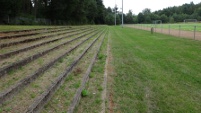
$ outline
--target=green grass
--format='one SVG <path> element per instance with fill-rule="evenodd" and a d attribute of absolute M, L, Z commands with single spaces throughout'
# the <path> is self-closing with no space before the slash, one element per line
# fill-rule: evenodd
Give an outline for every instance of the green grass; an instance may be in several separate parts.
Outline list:
<path fill-rule="evenodd" d="M 145 27 L 151 27 L 162 28 L 169 29 L 169 25 L 170 27 L 170 29 L 175 29 L 180 30 L 178 29 L 189 31 L 194 31 L 194 26 L 196 26 L 196 31 L 201 31 L 201 24 L 199 23 L 185 23 L 187 24 L 183 23 L 179 23 L 175 24 L 161 24 L 163 25 L 159 24 L 154 25 L 152 24 L 139 24 L 140 27 L 141 25 Z M 179 27 L 180 25 L 180 29 Z"/>
<path fill-rule="evenodd" d="M 0 25 L 0 31 L 11 31 L 22 30 L 33 29 L 46 28 L 51 27 L 49 26 L 33 26 L 23 25 L 25 26 L 21 25 Z"/>
<path fill-rule="evenodd" d="M 187 39 L 183 39 L 170 36 L 166 35 L 158 34 L 151 35 L 150 32 L 130 28 L 110 27 L 111 43 L 111 48 L 113 59 L 112 63 L 114 66 L 115 74 L 111 76 L 114 80 L 112 87 L 114 91 L 113 100 L 115 105 L 113 109 L 115 113 L 147 113 L 145 112 L 154 113 L 198 113 L 201 111 L 201 47 L 201 42 Z"/>

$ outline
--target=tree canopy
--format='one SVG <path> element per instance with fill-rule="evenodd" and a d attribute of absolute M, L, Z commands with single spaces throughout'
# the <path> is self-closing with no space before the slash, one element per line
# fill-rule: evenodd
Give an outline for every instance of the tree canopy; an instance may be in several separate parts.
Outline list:
<path fill-rule="evenodd" d="M 121 15 L 122 15 L 121 11 L 118 11 L 119 8 L 116 6 L 113 8 L 110 7 L 106 8 L 105 7 L 102 0 L 0 0 L 0 23 L 9 24 L 44 24 L 44 22 L 39 23 L 39 20 L 48 20 L 52 24 L 103 24 L 114 25 L 115 21 L 115 12 L 116 14 L 116 23 L 121 25 Z M 201 20 L 201 3 L 195 4 L 192 2 L 188 4 L 187 3 L 177 7 L 176 6 L 172 7 L 165 8 L 162 10 L 151 12 L 152 9 L 146 8 L 141 12 L 137 15 L 134 15 L 130 9 L 127 14 L 123 14 L 124 18 L 124 23 L 132 24 L 135 23 L 152 23 L 153 20 L 161 20 L 165 23 L 170 22 L 170 23 L 177 22 L 181 22 L 185 19 L 194 19 Z"/>
<path fill-rule="evenodd" d="M 106 10 L 102 0 L 0 0 L 0 9 L 1 7 L 0 14 L 0 20 L 1 24 L 3 22 L 8 23 L 7 19 L 10 18 L 22 17 L 34 19 L 32 18 L 40 18 L 47 19 L 51 20 L 52 23 L 56 23 L 59 20 L 68 24 L 105 24 Z"/>
<path fill-rule="evenodd" d="M 163 23 L 183 22 L 186 19 L 196 19 L 200 21 L 201 19 L 201 3 L 197 4 L 195 4 L 192 2 L 188 4 L 186 3 L 181 6 L 177 6 L 165 8 L 163 10 L 159 10 L 157 11 L 151 12 L 151 10 L 147 8 L 142 11 L 142 12 L 137 15 L 138 21 L 136 22 L 141 23 L 150 23 L 154 20 L 162 20 Z"/>

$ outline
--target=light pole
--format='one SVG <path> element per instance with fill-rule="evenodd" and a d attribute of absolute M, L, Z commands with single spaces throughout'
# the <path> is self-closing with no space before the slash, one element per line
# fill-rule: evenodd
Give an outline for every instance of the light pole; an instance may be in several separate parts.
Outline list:
<path fill-rule="evenodd" d="M 122 29 L 123 27 L 123 23 L 124 25 L 123 20 L 123 0 L 122 1 Z"/>

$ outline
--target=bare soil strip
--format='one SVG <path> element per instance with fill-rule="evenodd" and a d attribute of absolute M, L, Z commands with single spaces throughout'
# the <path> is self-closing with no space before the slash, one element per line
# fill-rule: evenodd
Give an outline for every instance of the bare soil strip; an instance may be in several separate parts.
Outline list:
<path fill-rule="evenodd" d="M 114 95 L 113 87 L 113 83 L 114 81 L 112 75 L 114 75 L 114 68 L 112 64 L 113 57 L 111 52 L 110 49 L 111 40 L 112 39 L 108 38 L 108 43 L 109 53 L 107 57 L 108 63 L 108 65 L 106 69 L 107 69 L 107 91 L 106 95 L 107 97 L 107 102 L 106 106 L 107 108 L 106 112 L 109 113 L 114 113 L 115 104 L 113 98 L 114 100 L 113 93 Z M 110 37 L 110 32 L 109 35 L 108 37 Z"/>
<path fill-rule="evenodd" d="M 102 109 L 101 113 L 105 113 L 106 111 L 106 104 L 105 104 L 107 100 L 106 101 L 107 95 L 107 79 L 108 73 L 109 61 L 110 47 L 109 42 L 109 38 L 108 36 L 107 50 L 106 55 L 107 57 L 105 63 L 104 78 L 104 80 L 102 86 L 103 86 L 102 99 L 103 101 L 101 105 L 102 107 Z"/>

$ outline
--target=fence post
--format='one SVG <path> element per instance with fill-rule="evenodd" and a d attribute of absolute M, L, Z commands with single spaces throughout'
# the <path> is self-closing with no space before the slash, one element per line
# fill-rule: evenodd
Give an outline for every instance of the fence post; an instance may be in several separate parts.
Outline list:
<path fill-rule="evenodd" d="M 160 27 L 161 27 L 161 34 L 162 32 L 162 23 Z"/>
<path fill-rule="evenodd" d="M 181 26 L 181 25 L 179 25 L 179 36 L 180 38 Z"/>
<path fill-rule="evenodd" d="M 163 25 L 161 26 L 162 28 L 162 32 L 160 33 L 163 33 Z"/>
<path fill-rule="evenodd" d="M 157 27 L 155 23 L 155 27 L 154 32 L 157 32 L 156 26 Z"/>
<path fill-rule="evenodd" d="M 169 26 L 169 36 L 170 34 L 170 24 Z"/>
<path fill-rule="evenodd" d="M 153 34 L 154 30 L 153 26 L 152 28 L 151 26 L 151 34 Z"/>
<path fill-rule="evenodd" d="M 196 26 L 194 26 L 194 41 L 196 37 Z"/>

